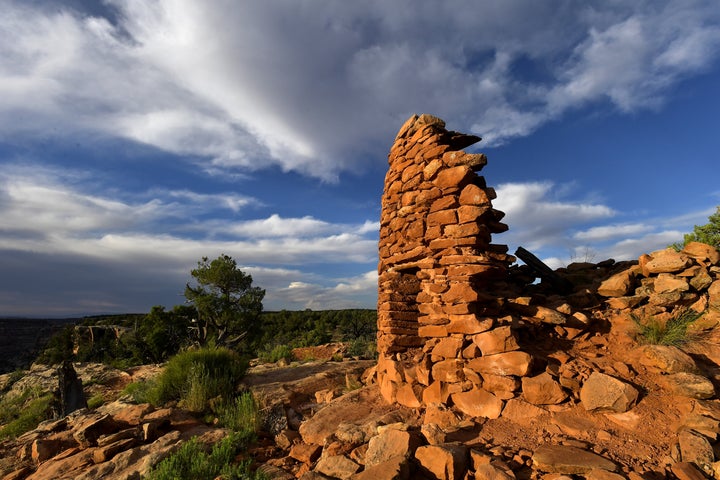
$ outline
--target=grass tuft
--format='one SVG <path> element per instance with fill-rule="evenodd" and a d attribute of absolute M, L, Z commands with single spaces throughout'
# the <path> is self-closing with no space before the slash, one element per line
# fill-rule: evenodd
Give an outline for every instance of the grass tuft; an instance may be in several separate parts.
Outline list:
<path fill-rule="evenodd" d="M 672 317 L 665 322 L 663 322 L 654 317 L 650 317 L 647 321 L 644 322 L 638 317 L 633 314 L 632 318 L 638 328 L 642 343 L 653 345 L 659 345 L 680 346 L 693 340 L 695 336 L 688 332 L 688 327 L 695 321 L 703 315 L 690 309 L 683 309 L 674 313 Z"/>

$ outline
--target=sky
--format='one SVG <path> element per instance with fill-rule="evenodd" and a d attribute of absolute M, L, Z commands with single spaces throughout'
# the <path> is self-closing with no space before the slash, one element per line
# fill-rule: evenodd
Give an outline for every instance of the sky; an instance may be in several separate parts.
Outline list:
<path fill-rule="evenodd" d="M 708 219 L 720 202 L 720 11 L 716 0 L 643 1 L 507 0 L 372 0 L 356 2 L 337 0 L 0 0 L 0 316 L 65 316 L 149 311 L 152 306 L 184 304 L 182 292 L 200 258 L 227 254 L 266 291 L 265 310 L 375 308 L 377 296 L 377 247 L 381 196 L 389 148 L 400 126 L 412 114 L 430 113 L 445 120 L 449 129 L 481 136 L 483 141 L 467 150 L 486 153 L 490 162 L 481 173 L 498 194 L 494 207 L 505 212 L 510 231 L 494 237 L 494 243 L 525 247 L 556 268 L 574 261 L 624 260 L 663 248 Z"/>

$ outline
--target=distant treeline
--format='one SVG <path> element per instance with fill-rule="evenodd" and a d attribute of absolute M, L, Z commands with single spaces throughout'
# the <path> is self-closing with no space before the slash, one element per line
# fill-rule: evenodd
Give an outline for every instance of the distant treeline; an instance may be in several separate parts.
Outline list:
<path fill-rule="evenodd" d="M 67 359 L 84 362 L 102 362 L 121 367 L 150 363 L 161 363 L 182 349 L 193 344 L 197 331 L 196 312 L 193 307 L 181 305 L 169 310 L 157 305 L 147 314 L 126 314 L 89 316 L 77 319 L 52 337 L 37 359 L 39 363 L 54 364 Z M 327 310 L 314 311 L 309 309 L 300 311 L 287 310 L 263 312 L 259 319 L 259 336 L 249 345 L 245 345 L 245 354 L 254 355 L 281 345 L 293 348 L 319 345 L 334 341 L 373 343 L 375 339 L 377 315 L 375 310 L 365 309 Z"/>

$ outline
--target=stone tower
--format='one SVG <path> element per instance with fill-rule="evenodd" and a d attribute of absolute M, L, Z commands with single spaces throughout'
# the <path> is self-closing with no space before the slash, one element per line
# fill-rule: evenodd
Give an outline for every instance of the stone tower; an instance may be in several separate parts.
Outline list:
<path fill-rule="evenodd" d="M 389 153 L 389 168 L 385 180 L 382 204 L 379 251 L 378 342 L 378 379 L 385 400 L 416 408 L 430 401 L 444 403 L 448 395 L 473 390 L 471 364 L 482 355 L 473 339 L 478 334 L 495 330 L 502 304 L 492 292 L 506 279 L 506 270 L 515 257 L 507 255 L 507 246 L 491 244 L 491 234 L 506 231 L 508 226 L 500 222 L 504 214 L 491 206 L 496 194 L 477 173 L 487 162 L 485 155 L 466 153 L 463 149 L 479 141 L 479 137 L 446 130 L 444 122 L 436 117 L 425 114 L 410 117 L 401 128 Z"/>

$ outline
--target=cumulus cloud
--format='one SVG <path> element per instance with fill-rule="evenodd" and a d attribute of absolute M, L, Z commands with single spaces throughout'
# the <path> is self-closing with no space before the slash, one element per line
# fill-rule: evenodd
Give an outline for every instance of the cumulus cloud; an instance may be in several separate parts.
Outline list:
<path fill-rule="evenodd" d="M 557 186 L 551 182 L 511 183 L 501 184 L 496 188 L 497 198 L 493 203 L 496 208 L 504 212 L 506 216 L 503 221 L 513 226 L 510 231 L 498 237 L 502 242 L 535 250 L 552 246 L 569 246 L 570 231 L 584 224 L 613 217 L 617 213 L 611 208 L 602 204 L 563 199 L 562 194 L 568 189 L 564 186 Z"/>
<path fill-rule="evenodd" d="M 643 218 L 643 222 L 612 222 L 617 218 L 632 218 L 640 214 L 629 211 L 619 211 L 597 202 L 586 202 L 565 197 L 574 191 L 571 185 L 557 185 L 552 182 L 504 183 L 497 187 L 497 199 L 492 202 L 496 208 L 507 214 L 503 221 L 510 225 L 510 230 L 494 237 L 495 242 L 507 244 L 513 249 L 522 246 L 541 256 L 546 263 L 553 268 L 564 266 L 573 261 L 599 261 L 609 258 L 620 260 L 636 259 L 641 254 L 664 248 L 673 243 L 682 240 L 684 232 L 691 231 L 694 224 L 704 224 L 715 208 L 702 210 L 678 216 Z"/>
<path fill-rule="evenodd" d="M 607 101 L 624 112 L 660 105 L 670 86 L 716 61 L 720 47 L 719 13 L 714 1 L 616 3 L 551 1 L 531 4 L 513 1 L 482 5 L 464 0 L 443 2 L 419 1 L 411 8 L 396 2 L 371 1 L 363 4 L 307 1 L 249 2 L 170 0 L 109 2 L 116 12 L 113 16 L 88 15 L 53 3 L 6 1 L 0 21 L 0 136 L 46 132 L 93 131 L 137 141 L 188 157 L 210 172 L 255 169 L 274 165 L 332 181 L 342 171 L 359 169 L 368 153 L 381 158 L 387 136 L 411 113 L 425 111 L 453 119 L 458 129 L 478 132 L 489 145 L 527 134 L 546 122 L 591 102 Z"/>

